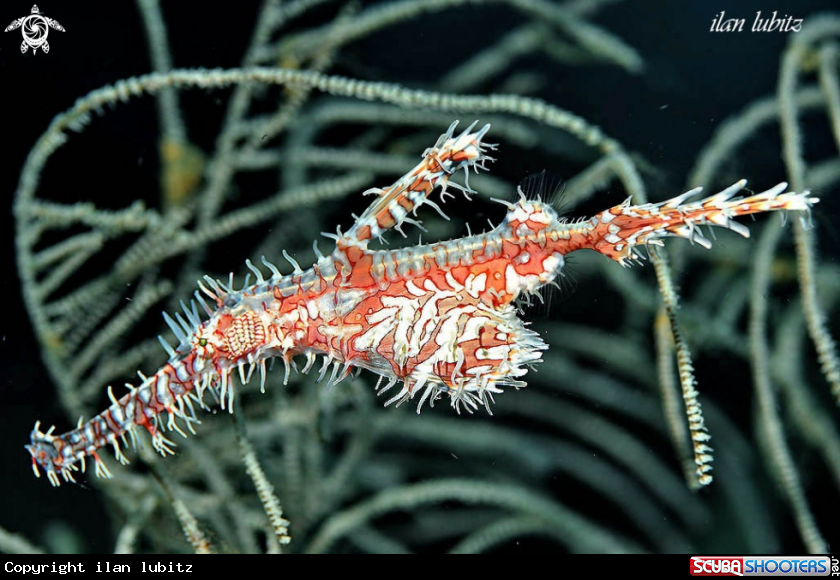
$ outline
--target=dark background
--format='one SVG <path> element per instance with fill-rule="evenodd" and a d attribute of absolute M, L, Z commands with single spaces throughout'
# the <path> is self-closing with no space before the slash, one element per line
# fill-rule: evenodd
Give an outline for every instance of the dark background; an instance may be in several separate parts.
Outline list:
<path fill-rule="evenodd" d="M 53 491 L 44 479 L 34 480 L 24 447 L 35 419 L 68 427 L 58 408 L 20 297 L 14 251 L 14 225 L 11 208 L 19 174 L 27 153 L 54 115 L 69 108 L 75 99 L 102 85 L 151 71 L 142 23 L 133 2 L 39 1 L 40 12 L 59 21 L 67 32 L 49 31 L 50 54 L 20 54 L 21 31 L 0 34 L 0 112 L 3 149 L 0 155 L 0 191 L 8 210 L 0 215 L 1 287 L 5 308 L 0 323 L 0 524 L 39 543 L 49 522 L 71 521 L 86 551 L 107 552 L 113 549 L 110 527 L 96 490 L 70 484 Z M 709 33 L 712 18 L 723 9 L 729 17 L 745 17 L 749 25 L 757 10 L 807 18 L 812 13 L 837 7 L 837 2 L 757 1 L 726 2 L 653 0 L 605 7 L 595 20 L 636 48 L 648 63 L 645 74 L 634 77 L 612 67 L 593 67 L 578 71 L 550 86 L 547 98 L 565 108 L 577 112 L 673 176 L 679 189 L 698 152 L 723 120 L 756 99 L 774 92 L 780 55 L 789 35 L 782 33 Z M 349 47 L 333 71 L 376 80 L 392 80 L 419 87 L 457 43 L 481 42 L 510 27 L 511 10 L 482 6 L 455 10 L 377 35 Z M 113 197 L 115 208 L 157 186 L 154 100 L 148 98 L 111 122 L 95 123 L 82 138 L 101 139 L 86 167 L 46 166 L 45 177 L 64 200 Z M 241 60 L 257 10 L 257 2 L 168 2 L 164 8 L 176 67 L 235 67 Z M 187 123 L 196 142 L 209 149 L 222 106 L 193 92 L 209 104 L 187 111 Z M 838 241 L 833 225 L 839 204 L 824 198 L 818 209 L 823 255 Z M 33 0 L 6 0 L 0 4 L 0 27 L 30 12 Z M 775 154 L 760 181 L 769 185 L 784 178 L 783 164 Z M 132 164 L 110 150 L 132 148 L 138 161 Z M 544 168 L 525 166 L 522 175 Z M 778 143 L 770 143 L 769 150 L 779 152 Z M 813 504 L 815 512 L 830 507 Z M 790 549 L 801 549 L 793 539 Z M 830 506 L 836 508 L 836 490 Z"/>

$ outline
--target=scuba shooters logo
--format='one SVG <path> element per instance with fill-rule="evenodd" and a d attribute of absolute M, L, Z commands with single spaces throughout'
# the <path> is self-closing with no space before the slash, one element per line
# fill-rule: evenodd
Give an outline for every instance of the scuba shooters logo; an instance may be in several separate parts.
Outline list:
<path fill-rule="evenodd" d="M 828 556 L 783 556 L 773 557 L 751 556 L 692 556 L 690 563 L 690 575 L 696 576 L 840 576 L 840 563 L 837 558 Z"/>

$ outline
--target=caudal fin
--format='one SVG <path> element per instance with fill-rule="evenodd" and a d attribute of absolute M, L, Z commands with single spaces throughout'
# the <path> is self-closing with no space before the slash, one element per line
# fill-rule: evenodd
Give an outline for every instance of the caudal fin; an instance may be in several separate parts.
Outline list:
<path fill-rule="evenodd" d="M 788 184 L 783 182 L 766 191 L 746 197 L 734 197 L 746 187 L 746 180 L 742 180 L 714 195 L 689 204 L 685 201 L 701 193 L 702 188 L 697 188 L 666 201 L 632 206 L 628 200 L 595 216 L 595 232 L 599 233 L 592 248 L 624 265 L 637 256 L 633 248 L 642 245 L 662 245 L 661 239 L 667 237 L 682 237 L 707 248 L 711 247 L 711 241 L 703 235 L 699 226 L 711 226 L 729 229 L 749 238 L 750 232 L 746 226 L 732 219 L 740 216 L 758 213 L 778 211 L 797 211 L 809 213 L 811 208 L 819 199 L 811 196 L 809 191 L 799 192 L 785 192 Z"/>

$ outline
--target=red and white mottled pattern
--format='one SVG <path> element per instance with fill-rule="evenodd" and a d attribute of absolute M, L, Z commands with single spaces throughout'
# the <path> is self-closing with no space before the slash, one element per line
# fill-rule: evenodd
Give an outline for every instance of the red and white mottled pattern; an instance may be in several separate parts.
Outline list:
<path fill-rule="evenodd" d="M 368 242 L 393 228 L 398 230 L 421 205 L 428 204 L 443 213 L 428 197 L 435 188 L 457 187 L 470 194 L 471 189 L 448 182 L 453 173 L 482 167 L 492 146 L 481 142 L 490 125 L 474 131 L 475 123 L 457 137 L 453 135 L 456 121 L 425 154 L 418 165 L 388 188 L 369 190 L 378 197 L 347 233 L 334 235 L 336 249 L 304 272 L 293 261 L 294 273 L 283 276 L 268 262 L 271 278 L 247 261 L 258 282 L 239 290 L 207 277 L 190 308 L 184 305 L 184 315 L 164 316 L 179 343 L 175 349 L 161 338 L 170 360 L 118 400 L 109 392 L 113 404 L 95 418 L 60 436 L 41 432 L 37 423 L 28 446 L 36 476 L 43 468 L 53 486 L 69 479 L 89 455 L 95 460 L 97 476 L 110 476 L 96 451 L 109 444 L 123 463 L 120 439 L 142 425 L 151 435 L 154 448 L 163 454 L 172 453 L 173 444 L 161 432 L 167 429 L 183 433 L 197 423 L 194 402 L 204 409 L 206 389 L 213 389 L 224 408 L 233 413 L 235 392 L 230 377 L 235 368 L 245 383 L 257 369 L 264 389 L 267 359 L 281 357 L 288 378 L 294 357 L 305 356 L 307 373 L 320 355 L 323 359 L 319 381 L 331 370 L 330 383 L 340 382 L 354 367 L 368 369 L 387 381 L 381 391 L 400 385 L 386 403 L 400 403 L 419 395 L 418 408 L 447 394 L 455 410 L 485 407 L 506 387 L 522 388 L 528 367 L 539 362 L 548 345 L 517 316 L 516 299 L 536 292 L 560 274 L 568 252 L 591 248 L 626 266 L 635 256 L 634 247 L 660 243 L 662 237 L 679 236 L 708 246 L 697 226 L 720 226 L 748 236 L 748 230 L 731 219 L 739 215 L 780 210 L 808 211 L 817 200 L 806 193 L 783 193 L 786 183 L 744 199 L 732 198 L 746 186 L 744 180 L 712 197 L 690 204 L 682 203 L 697 190 L 662 203 L 631 206 L 628 201 L 585 221 L 562 221 L 550 206 L 522 195 L 516 203 L 501 202 L 509 208 L 505 219 L 494 230 L 449 241 L 388 251 L 367 249 Z M 208 317 L 199 317 L 198 304 Z"/>

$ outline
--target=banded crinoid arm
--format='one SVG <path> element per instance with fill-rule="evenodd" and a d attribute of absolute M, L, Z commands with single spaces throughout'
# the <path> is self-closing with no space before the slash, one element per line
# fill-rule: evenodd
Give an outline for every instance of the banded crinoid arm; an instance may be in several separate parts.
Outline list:
<path fill-rule="evenodd" d="M 357 220 L 343 240 L 365 244 L 369 240 L 379 237 L 389 229 L 394 228 L 402 233 L 401 226 L 404 222 L 420 224 L 408 216 L 425 203 L 431 206 L 444 218 L 448 219 L 442 209 L 428 197 L 436 187 L 441 186 L 441 198 L 445 200 L 447 186 L 451 185 L 461 190 L 467 195 L 475 192 L 469 188 L 469 169 L 485 169 L 484 162 L 494 160 L 486 155 L 486 149 L 496 149 L 496 144 L 482 143 L 482 139 L 491 126 L 487 123 L 479 131 L 473 131 L 478 121 L 474 122 L 458 136 L 454 137 L 454 131 L 459 122 L 455 120 L 445 133 L 440 136 L 434 146 L 424 151 L 422 161 L 393 184 L 385 189 L 374 188 L 367 190 L 365 194 L 375 194 L 379 196 Z M 462 169 L 466 172 L 465 186 L 450 181 L 450 177 Z"/>
<path fill-rule="evenodd" d="M 751 234 L 746 226 L 733 220 L 733 218 L 750 214 L 779 211 L 793 211 L 808 212 L 820 199 L 811 196 L 809 191 L 799 192 L 785 192 L 788 184 L 783 182 L 766 191 L 746 197 L 733 197 L 746 188 L 747 180 L 742 180 L 712 196 L 690 203 L 685 202 L 701 193 L 702 188 L 697 188 L 666 201 L 639 205 L 630 205 L 630 200 L 604 211 L 587 221 L 575 225 L 567 224 L 557 230 L 564 237 L 569 236 L 561 243 L 571 251 L 578 249 L 593 249 L 626 266 L 641 256 L 633 250 L 639 245 L 662 245 L 661 239 L 667 237 L 681 237 L 707 248 L 713 244 L 702 233 L 698 226 L 720 227 L 734 231 L 745 237 Z"/>

